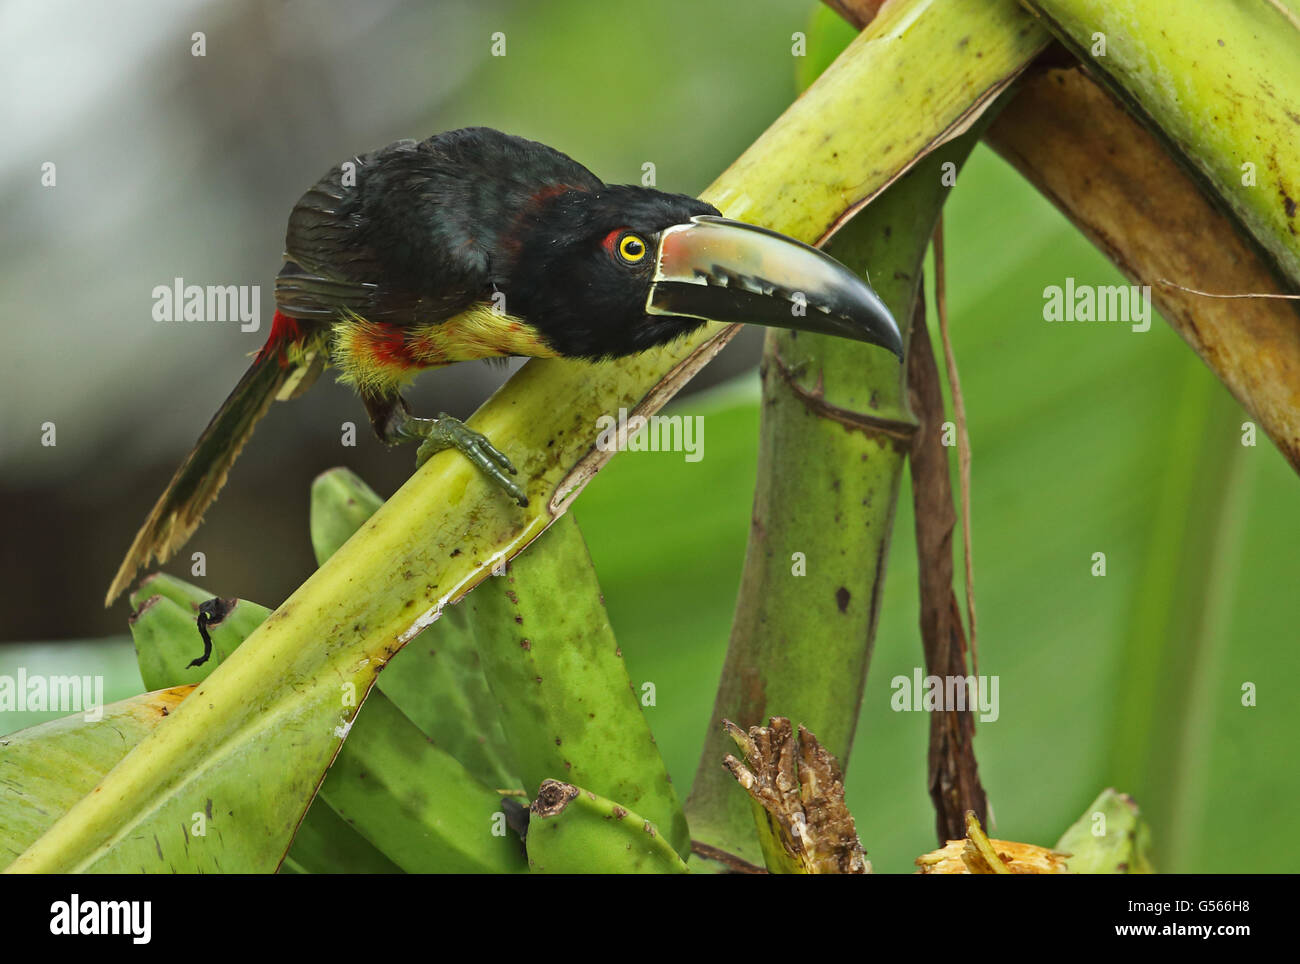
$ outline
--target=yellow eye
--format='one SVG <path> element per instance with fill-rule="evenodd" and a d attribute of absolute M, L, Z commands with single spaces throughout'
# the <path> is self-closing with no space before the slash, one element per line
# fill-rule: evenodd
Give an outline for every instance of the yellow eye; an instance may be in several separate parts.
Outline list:
<path fill-rule="evenodd" d="M 630 233 L 623 236 L 618 245 L 618 251 L 623 260 L 629 263 L 636 263 L 643 259 L 646 253 L 646 246 L 644 242 L 639 236 Z"/>

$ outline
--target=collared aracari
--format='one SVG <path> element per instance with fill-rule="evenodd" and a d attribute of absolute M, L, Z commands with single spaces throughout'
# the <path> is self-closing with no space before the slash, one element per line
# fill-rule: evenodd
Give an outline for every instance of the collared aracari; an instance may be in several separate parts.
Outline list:
<path fill-rule="evenodd" d="M 608 185 L 567 156 L 539 143 L 480 127 L 444 132 L 421 142 L 402 140 L 335 167 L 301 197 L 289 216 L 283 265 L 275 284 L 276 311 L 267 341 L 173 477 L 136 536 L 106 596 L 109 605 L 152 556 L 163 562 L 186 542 L 225 481 L 231 465 L 272 401 L 299 395 L 329 363 L 358 391 L 378 437 L 389 444 L 418 440 L 417 466 L 440 449 L 455 447 L 520 504 L 528 504 L 508 457 L 453 417 L 415 418 L 400 393 L 417 372 L 461 361 L 508 356 L 561 357 L 601 362 L 664 345 L 710 321 L 749 323 L 837 335 L 879 345 L 902 357 L 900 332 L 888 310 L 868 284 L 820 251 L 765 229 L 721 218 L 715 207 L 697 199 L 642 187 Z"/>

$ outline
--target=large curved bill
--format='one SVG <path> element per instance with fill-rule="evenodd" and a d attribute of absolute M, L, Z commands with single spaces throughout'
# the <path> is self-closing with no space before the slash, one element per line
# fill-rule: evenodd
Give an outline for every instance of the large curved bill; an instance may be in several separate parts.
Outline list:
<path fill-rule="evenodd" d="M 728 323 L 746 323 L 840 336 L 884 347 L 902 359 L 903 349 L 900 332 L 892 314 L 872 288 L 850 270 L 817 249 L 764 228 L 713 216 L 697 216 L 688 223 L 669 227 L 661 233 L 656 269 L 647 300 L 646 313 L 692 317 Z"/>

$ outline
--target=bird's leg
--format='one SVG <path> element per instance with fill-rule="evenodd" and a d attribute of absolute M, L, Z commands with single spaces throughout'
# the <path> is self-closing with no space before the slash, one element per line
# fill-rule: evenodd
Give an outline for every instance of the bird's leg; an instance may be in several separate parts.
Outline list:
<path fill-rule="evenodd" d="M 445 413 L 440 413 L 436 418 L 417 418 L 409 415 L 397 426 L 397 440 L 420 440 L 416 461 L 417 468 L 439 451 L 449 448 L 455 448 L 502 488 L 522 506 L 527 506 L 529 501 L 522 487 L 505 473 L 514 475 L 518 472 L 508 458 L 493 445 L 487 437 L 469 428 L 461 421 Z"/>
<path fill-rule="evenodd" d="M 468 428 L 462 421 L 442 412 L 435 418 L 422 418 L 413 416 L 405 399 L 398 395 L 386 396 L 364 394 L 362 398 L 376 433 L 387 445 L 419 440 L 416 463 L 418 467 L 439 451 L 454 447 L 522 506 L 527 506 L 529 501 L 522 487 L 508 475 L 518 474 L 510 460 L 483 435 Z"/>

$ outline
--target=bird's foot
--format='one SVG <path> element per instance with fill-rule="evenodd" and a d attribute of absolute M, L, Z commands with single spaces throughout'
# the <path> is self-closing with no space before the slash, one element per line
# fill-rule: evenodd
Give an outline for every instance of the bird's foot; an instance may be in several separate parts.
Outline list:
<path fill-rule="evenodd" d="M 508 458 L 492 444 L 487 437 L 469 428 L 461 421 L 442 412 L 436 418 L 419 418 L 407 416 L 396 433 L 399 439 L 420 440 L 416 461 L 417 468 L 421 466 L 433 455 L 448 448 L 455 448 L 494 482 L 510 495 L 522 507 L 527 507 L 529 501 L 523 489 L 511 476 L 518 472 Z"/>

